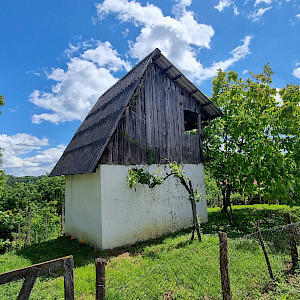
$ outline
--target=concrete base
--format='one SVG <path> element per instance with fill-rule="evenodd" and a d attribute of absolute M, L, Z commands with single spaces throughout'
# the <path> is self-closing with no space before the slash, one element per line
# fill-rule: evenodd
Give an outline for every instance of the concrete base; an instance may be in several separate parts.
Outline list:
<path fill-rule="evenodd" d="M 66 176 L 66 232 L 79 239 L 90 243 L 101 249 L 108 249 L 122 246 L 145 240 L 192 226 L 192 211 L 187 192 L 177 179 L 170 177 L 161 185 L 151 189 L 145 185 L 138 184 L 135 189 L 130 189 L 126 181 L 129 169 L 137 166 L 109 165 L 100 165 L 96 172 L 92 174 Z M 203 200 L 197 203 L 197 211 L 202 223 L 207 221 L 207 211 L 204 180 L 204 169 L 202 164 L 196 165 L 182 165 L 185 173 L 192 181 L 194 189 L 198 188 Z M 163 174 L 169 171 L 167 165 L 142 166 L 151 173 L 155 173 L 159 168 Z"/>

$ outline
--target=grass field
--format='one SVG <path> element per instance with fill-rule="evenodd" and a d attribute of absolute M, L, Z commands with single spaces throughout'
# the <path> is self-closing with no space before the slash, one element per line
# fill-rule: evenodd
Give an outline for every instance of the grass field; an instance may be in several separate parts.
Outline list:
<path fill-rule="evenodd" d="M 233 299 L 300 299 L 300 279 L 299 272 L 289 273 L 290 259 L 288 251 L 273 249 L 270 244 L 268 249 L 273 270 L 276 278 L 275 282 L 270 281 L 262 252 L 258 242 L 252 239 L 245 239 L 241 237 L 253 232 L 252 222 L 259 219 L 262 230 L 276 238 L 281 232 L 266 230 L 284 224 L 283 213 L 290 210 L 294 222 L 300 222 L 300 207 L 258 205 L 254 206 L 235 206 L 234 211 L 238 226 L 230 226 L 218 208 L 209 209 L 209 222 L 202 224 L 203 241 L 200 243 L 196 241 L 190 242 L 190 234 L 188 230 L 132 246 L 110 251 L 98 251 L 69 237 L 62 237 L 25 248 L 15 252 L 9 252 L 0 256 L 0 272 L 3 272 L 72 254 L 74 257 L 75 299 L 95 299 L 95 275 L 94 258 L 103 257 L 107 260 L 106 274 L 107 282 L 106 299 L 222 299 L 219 266 L 219 242 L 217 234 L 218 230 L 226 231 L 229 237 L 228 246 L 230 265 L 229 269 Z M 42 277 L 37 280 L 30 299 L 63 299 L 63 277 Z M 0 299 L 16 299 L 23 282 L 16 282 L 0 286 Z"/>

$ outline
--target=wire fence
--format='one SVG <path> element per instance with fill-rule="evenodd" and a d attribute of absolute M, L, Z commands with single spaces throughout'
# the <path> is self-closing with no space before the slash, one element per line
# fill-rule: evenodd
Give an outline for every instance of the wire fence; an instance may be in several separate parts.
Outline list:
<path fill-rule="evenodd" d="M 140 265 L 138 261 L 126 257 L 122 263 L 128 263 L 128 272 L 120 272 L 114 264 L 108 263 L 106 270 L 106 280 L 105 287 L 106 299 L 187 299 L 251 299 L 268 292 L 270 285 L 286 275 L 291 270 L 297 268 L 298 256 L 296 263 L 293 252 L 292 247 L 296 245 L 296 252 L 300 247 L 300 222 L 267 229 L 261 231 L 258 225 L 254 228 L 254 232 L 243 237 L 219 242 L 217 236 L 205 236 L 206 241 L 199 243 L 190 243 L 184 246 L 184 255 L 180 244 L 173 248 L 144 253 L 143 259 L 147 256 L 147 264 Z M 225 243 L 228 254 L 227 258 L 228 280 L 229 292 L 224 297 L 224 286 L 222 270 L 222 253 Z"/>

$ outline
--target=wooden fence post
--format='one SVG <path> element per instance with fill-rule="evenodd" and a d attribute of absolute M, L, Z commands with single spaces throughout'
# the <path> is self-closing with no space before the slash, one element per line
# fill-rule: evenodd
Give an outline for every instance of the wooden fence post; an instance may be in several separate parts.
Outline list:
<path fill-rule="evenodd" d="M 64 290 L 65 300 L 74 300 L 74 284 L 73 269 L 74 265 L 73 260 L 73 256 L 70 256 L 64 260 Z"/>
<path fill-rule="evenodd" d="M 291 254 L 293 268 L 296 268 L 298 265 L 298 257 L 297 244 L 295 238 L 295 231 L 292 224 L 290 213 L 284 213 L 284 215 L 285 221 L 287 225 L 287 229 L 289 240 L 289 242 Z"/>
<path fill-rule="evenodd" d="M 95 261 L 96 271 L 96 300 L 105 300 L 105 260 L 101 258 L 97 258 Z"/>
<path fill-rule="evenodd" d="M 28 210 L 28 224 L 27 228 L 26 237 L 25 243 L 27 246 L 31 244 L 30 238 L 30 234 L 31 220 L 31 208 L 29 205 Z"/>
<path fill-rule="evenodd" d="M 228 270 L 228 265 L 227 246 L 227 234 L 219 231 L 220 251 L 220 267 L 221 279 L 223 296 L 223 300 L 231 300 L 230 283 L 229 275 Z"/>
<path fill-rule="evenodd" d="M 256 222 L 254 224 L 257 232 L 258 238 L 264 254 L 265 258 L 269 273 L 271 279 L 274 280 L 274 278 L 271 266 L 266 249 L 264 243 L 261 233 L 260 229 L 259 224 L 260 223 Z"/>
<path fill-rule="evenodd" d="M 48 224 L 47 219 L 47 213 L 45 216 L 45 241 L 47 241 L 48 235 L 47 237 L 48 233 L 47 228 L 47 222 Z"/>
<path fill-rule="evenodd" d="M 34 268 L 33 266 L 27 273 L 25 280 L 21 289 L 18 296 L 17 300 L 25 300 L 29 299 L 30 294 L 37 278 L 39 274 L 40 270 L 39 268 Z"/>
<path fill-rule="evenodd" d="M 18 223 L 18 247 L 20 250 L 21 246 L 21 225 L 22 224 Z"/>
<path fill-rule="evenodd" d="M 65 234 L 64 233 L 64 202 L 62 202 L 62 206 L 61 221 L 61 235 Z"/>

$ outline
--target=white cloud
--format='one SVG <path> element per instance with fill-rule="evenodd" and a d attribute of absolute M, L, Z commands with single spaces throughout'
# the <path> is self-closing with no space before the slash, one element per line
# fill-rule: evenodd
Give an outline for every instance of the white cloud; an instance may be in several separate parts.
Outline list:
<path fill-rule="evenodd" d="M 176 17 L 164 16 L 160 8 L 148 3 L 143 7 L 139 2 L 124 0 L 106 0 L 96 5 L 99 18 L 102 19 L 111 13 L 115 13 L 118 19 L 122 22 L 130 22 L 137 27 L 141 27 L 140 33 L 135 40 L 130 42 L 130 50 L 132 56 L 141 59 L 151 52 L 154 48 L 158 48 L 190 78 L 199 82 L 204 79 L 210 78 L 211 74 L 216 74 L 216 66 L 223 66 L 227 68 L 235 62 L 243 58 L 246 54 L 250 53 L 248 48 L 251 38 L 246 37 L 243 46 L 238 47 L 232 51 L 232 57 L 226 60 L 216 63 L 211 68 L 204 68 L 201 63 L 197 58 L 197 53 L 203 48 L 210 49 L 211 42 L 214 32 L 212 26 L 198 23 L 192 11 L 188 11 L 187 7 L 191 4 L 191 0 L 176 0 L 177 4 L 173 6 L 172 12 Z M 237 55 L 241 50 L 246 48 L 242 55 Z"/>
<path fill-rule="evenodd" d="M 237 47 L 233 50 L 231 51 L 232 57 L 228 59 L 218 62 L 213 63 L 212 67 L 207 68 L 203 68 L 198 76 L 199 76 L 201 80 L 211 78 L 217 75 L 218 69 L 226 70 L 236 62 L 243 58 L 247 55 L 251 53 L 249 49 L 249 46 L 252 38 L 251 36 L 247 36 L 243 39 L 243 43 L 242 45 Z"/>
<path fill-rule="evenodd" d="M 6 173 L 18 176 L 32 175 L 35 176 L 51 171 L 55 164 L 62 154 L 65 148 L 65 145 L 58 145 L 57 148 L 50 148 L 43 150 L 41 149 L 50 145 L 47 138 L 40 139 L 34 136 L 24 133 L 20 133 L 11 136 L 4 134 L 0 134 L 0 144 L 3 149 L 3 162 L 2 166 Z M 34 151 L 38 152 L 34 155 L 29 155 Z"/>
<path fill-rule="evenodd" d="M 102 43 L 98 41 L 91 41 L 82 43 L 76 46 L 71 46 L 71 51 L 66 54 L 71 55 L 74 51 L 79 51 L 80 47 L 86 50 L 78 57 L 72 57 L 67 64 L 67 71 L 60 68 L 52 69 L 51 73 L 47 73 L 47 78 L 56 82 L 53 86 L 51 92 L 47 92 L 36 90 L 31 93 L 29 100 L 37 106 L 50 111 L 53 113 L 48 113 L 36 114 L 32 116 L 32 122 L 38 124 L 44 121 L 49 121 L 57 124 L 61 122 L 76 120 L 74 119 L 82 120 L 86 115 L 102 93 L 103 93 L 117 80 L 112 73 L 122 69 L 130 70 L 130 64 L 121 59 L 116 50 L 114 50 L 109 42 Z"/>
<path fill-rule="evenodd" d="M 259 8 L 259 9 L 252 12 L 249 16 L 249 18 L 253 20 L 255 22 L 256 22 L 260 21 L 262 17 L 266 12 L 272 8 L 273 7 L 268 7 L 264 8 Z"/>
<path fill-rule="evenodd" d="M 300 14 L 297 14 L 295 17 L 299 19 L 300 19 Z"/>
<path fill-rule="evenodd" d="M 292 74 L 297 78 L 300 79 L 300 67 L 298 67 L 294 69 Z"/>
<path fill-rule="evenodd" d="M 233 7 L 234 12 L 234 16 L 235 14 L 236 16 L 240 14 L 240 13 L 237 6 L 235 4 Z"/>
<path fill-rule="evenodd" d="M 274 96 L 276 100 L 276 101 L 278 104 L 278 106 L 282 106 L 283 105 L 283 101 L 280 95 L 280 91 L 281 89 L 280 88 L 276 88 L 276 92 L 277 92 L 275 96 Z"/>
<path fill-rule="evenodd" d="M 219 5 L 214 6 L 214 8 L 218 10 L 220 12 L 222 12 L 225 8 L 230 6 L 232 3 L 232 1 L 230 0 L 220 0 L 218 4 Z"/>
<path fill-rule="evenodd" d="M 272 3 L 272 0 L 255 0 L 254 6 L 256 6 L 262 3 L 267 4 L 268 5 Z"/>

